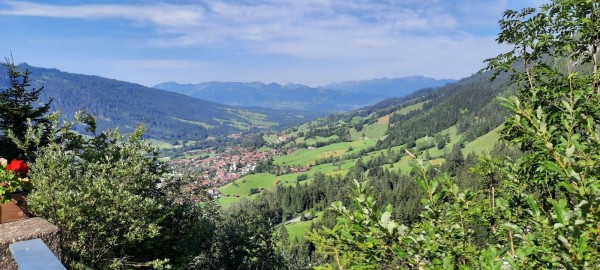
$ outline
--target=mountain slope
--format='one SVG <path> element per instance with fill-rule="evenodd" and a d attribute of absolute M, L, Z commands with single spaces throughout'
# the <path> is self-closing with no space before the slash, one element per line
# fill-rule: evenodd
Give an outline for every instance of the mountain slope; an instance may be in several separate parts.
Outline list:
<path fill-rule="evenodd" d="M 199 98 L 231 105 L 242 106 L 256 106 L 272 108 L 285 108 L 332 112 L 337 111 L 346 111 L 355 109 L 375 103 L 385 98 L 404 96 L 422 88 L 441 86 L 453 80 L 438 80 L 422 77 L 408 77 L 406 78 L 369 80 L 365 81 L 355 81 L 329 85 L 325 87 L 315 88 L 297 84 L 280 85 L 275 83 L 267 84 L 257 82 L 251 83 L 229 82 L 209 82 L 197 84 L 181 84 L 170 82 L 159 84 L 154 87 L 175 92 Z"/>
<path fill-rule="evenodd" d="M 172 82 L 155 85 L 155 88 L 162 89 L 179 93 L 194 97 L 235 106 L 241 106 L 274 108 L 297 109 L 316 111 L 343 111 L 355 108 L 361 105 L 353 103 L 359 98 L 354 94 L 348 94 L 342 93 L 299 85 L 282 85 L 273 83 L 267 84 L 257 82 L 251 83 L 229 82 L 210 82 L 198 84 L 179 84 Z M 376 102 L 375 98 L 366 102 Z"/>
<path fill-rule="evenodd" d="M 395 78 L 391 79 L 385 78 L 368 80 L 354 81 L 349 81 L 338 83 L 334 83 L 324 86 L 324 88 L 349 93 L 362 93 L 373 94 L 388 98 L 391 97 L 402 97 L 410 94 L 419 89 L 426 88 L 443 86 L 449 83 L 456 82 L 456 80 L 444 79 L 436 79 L 420 76 L 410 76 L 412 77 Z"/>
<path fill-rule="evenodd" d="M 509 76 L 505 74 L 490 82 L 491 73 L 480 73 L 445 86 L 434 89 L 423 89 L 401 98 L 387 99 L 376 104 L 350 112 L 329 115 L 309 122 L 277 134 L 266 135 L 265 139 L 269 144 L 270 149 L 285 149 L 290 151 L 285 155 L 277 156 L 260 168 L 262 178 L 270 181 L 261 182 L 261 186 L 245 177 L 218 189 L 225 194 L 237 194 L 237 197 L 222 197 L 219 201 L 225 206 L 239 201 L 243 198 L 256 196 L 244 191 L 252 188 L 269 190 L 272 186 L 279 184 L 289 187 L 299 188 L 300 174 L 306 183 L 315 183 L 319 178 L 342 179 L 343 187 L 325 188 L 322 182 L 316 184 L 315 190 L 345 190 L 349 179 L 380 178 L 385 179 L 384 174 L 396 173 L 398 177 L 411 171 L 410 162 L 412 158 L 403 151 L 405 149 L 428 160 L 434 165 L 443 165 L 457 145 L 462 149 L 462 155 L 466 156 L 472 153 L 480 154 L 492 150 L 499 137 L 500 127 L 509 111 L 502 108 L 495 97 L 508 94 L 512 91 L 508 84 Z M 322 205 L 328 205 L 330 201 L 315 203 L 314 211 L 320 211 Z M 299 212 L 310 210 L 314 206 L 304 206 L 293 210 Z M 309 188 L 310 184 L 301 185 Z"/>
<path fill-rule="evenodd" d="M 196 140 L 212 135 L 218 135 L 236 132 L 274 128 L 296 124 L 307 120 L 315 114 L 301 114 L 297 112 L 285 112 L 267 109 L 243 109 L 202 100 L 171 92 L 147 87 L 141 85 L 94 76 L 68 73 L 53 69 L 39 68 L 22 64 L 20 68 L 28 68 L 31 72 L 31 82 L 34 87 L 44 86 L 44 91 L 39 100 L 44 101 L 53 97 L 52 110 L 62 110 L 62 115 L 68 118 L 73 116 L 76 111 L 84 110 L 97 117 L 98 126 L 101 130 L 118 126 L 125 131 L 129 131 L 139 123 L 143 123 L 149 128 L 148 137 L 171 140 L 178 139 Z M 6 86 L 6 67 L 1 67 L 0 72 L 0 85 Z"/>

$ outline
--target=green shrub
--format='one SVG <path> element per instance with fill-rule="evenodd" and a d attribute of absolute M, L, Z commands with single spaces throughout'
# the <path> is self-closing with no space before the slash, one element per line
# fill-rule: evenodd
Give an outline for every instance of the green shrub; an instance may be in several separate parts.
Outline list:
<path fill-rule="evenodd" d="M 73 122 L 58 126 L 58 114 L 52 115 L 53 131 L 50 135 L 56 141 L 38 149 L 36 161 L 31 165 L 30 174 L 37 187 L 28 198 L 30 210 L 34 215 L 40 216 L 60 227 L 65 261 L 70 268 L 80 269 L 93 268 L 127 268 L 143 266 L 161 268 L 170 264 L 186 266 L 192 257 L 203 251 L 202 242 L 211 236 L 215 226 L 210 216 L 216 212 L 208 206 L 196 205 L 187 194 L 183 195 L 179 192 L 185 182 L 180 179 L 169 178 L 158 161 L 155 149 L 141 139 L 143 128 L 139 126 L 130 136 L 122 136 L 117 129 L 103 132 L 89 139 L 69 132 Z M 93 131 L 93 117 L 78 114 L 78 119 L 87 122 Z"/>

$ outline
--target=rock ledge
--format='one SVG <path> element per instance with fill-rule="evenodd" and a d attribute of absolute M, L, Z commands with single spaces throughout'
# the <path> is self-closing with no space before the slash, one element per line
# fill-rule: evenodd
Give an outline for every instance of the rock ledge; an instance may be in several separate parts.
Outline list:
<path fill-rule="evenodd" d="M 16 264 L 9 250 L 9 245 L 16 242 L 38 238 L 40 238 L 49 248 L 57 258 L 61 259 L 60 239 L 59 228 L 56 226 L 41 218 L 36 217 L 32 218 L 0 224 L 0 269 L 12 270 L 17 268 Z"/>

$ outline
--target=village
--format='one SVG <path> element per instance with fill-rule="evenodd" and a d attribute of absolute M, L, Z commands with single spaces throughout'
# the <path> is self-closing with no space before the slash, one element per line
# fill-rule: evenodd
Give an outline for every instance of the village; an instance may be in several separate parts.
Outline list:
<path fill-rule="evenodd" d="M 296 149 L 256 149 L 240 147 L 230 147 L 221 153 L 214 150 L 204 150 L 198 158 L 182 158 L 176 159 L 170 162 L 171 170 L 181 175 L 186 175 L 193 180 L 190 184 L 195 188 L 199 188 L 206 189 L 212 196 L 217 198 L 221 196 L 217 188 L 253 172 L 261 164 L 276 156 L 287 155 Z M 294 172 L 299 172 L 308 170 L 310 168 L 298 167 L 290 168 L 278 168 L 278 170 L 284 170 Z"/>

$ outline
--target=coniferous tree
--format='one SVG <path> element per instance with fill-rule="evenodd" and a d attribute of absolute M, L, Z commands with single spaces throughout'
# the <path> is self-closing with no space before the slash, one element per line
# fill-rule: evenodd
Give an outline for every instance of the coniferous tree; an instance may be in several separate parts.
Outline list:
<path fill-rule="evenodd" d="M 460 144 L 456 143 L 453 147 L 451 151 L 446 157 L 445 170 L 451 174 L 451 175 L 455 175 L 456 173 L 458 168 L 463 165 L 464 161 L 464 158 L 462 153 L 461 150 Z"/>
<path fill-rule="evenodd" d="M 17 148 L 8 135 L 10 130 L 16 139 L 23 139 L 27 129 L 29 119 L 35 125 L 42 125 L 47 122 L 43 117 L 50 109 L 51 100 L 40 106 L 35 106 L 44 87 L 27 89 L 31 86 L 29 77 L 31 73 L 28 69 L 21 71 L 12 58 L 6 58 L 4 65 L 7 67 L 8 84 L 8 88 L 3 89 L 0 93 L 0 132 L 2 132 L 0 139 L 1 148 L 0 149 L 0 156 L 10 159 L 15 158 L 24 158 L 24 151 Z"/>

